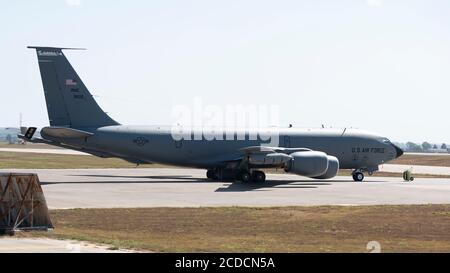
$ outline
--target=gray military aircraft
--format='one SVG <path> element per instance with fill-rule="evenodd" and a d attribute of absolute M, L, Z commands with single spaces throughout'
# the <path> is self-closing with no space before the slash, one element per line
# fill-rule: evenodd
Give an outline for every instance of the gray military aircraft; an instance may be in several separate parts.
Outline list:
<path fill-rule="evenodd" d="M 318 179 L 329 179 L 335 177 L 340 169 L 351 169 L 354 181 L 363 181 L 365 172 L 371 174 L 378 170 L 378 166 L 402 155 L 403 151 L 383 136 L 355 129 L 306 129 L 288 128 L 280 129 L 277 135 L 279 145 L 275 147 L 263 145 L 267 143 L 260 139 L 250 139 L 248 131 L 242 140 L 208 140 L 204 138 L 197 140 L 174 139 L 170 126 L 165 127 L 159 126 L 142 127 L 121 125 L 106 114 L 98 105 L 63 53 L 67 48 L 43 47 L 28 47 L 36 49 L 46 102 L 50 125 L 40 130 L 41 138 L 34 137 L 35 127 L 30 127 L 20 138 L 30 142 L 43 143 L 80 151 L 104 158 L 114 157 L 138 164 L 160 163 L 206 169 L 208 178 L 213 180 L 222 179 L 234 179 L 244 182 L 264 182 L 267 176 L 259 169 L 268 168 L 282 168 L 287 172 Z"/>

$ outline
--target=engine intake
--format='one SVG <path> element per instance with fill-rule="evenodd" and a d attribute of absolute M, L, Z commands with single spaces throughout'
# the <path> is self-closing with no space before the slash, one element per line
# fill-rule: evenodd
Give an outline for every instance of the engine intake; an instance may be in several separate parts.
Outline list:
<path fill-rule="evenodd" d="M 327 157 L 328 159 L 328 168 L 325 174 L 315 177 L 312 178 L 321 179 L 329 179 L 334 177 L 338 174 L 339 168 L 339 161 L 336 157 L 328 155 Z"/>

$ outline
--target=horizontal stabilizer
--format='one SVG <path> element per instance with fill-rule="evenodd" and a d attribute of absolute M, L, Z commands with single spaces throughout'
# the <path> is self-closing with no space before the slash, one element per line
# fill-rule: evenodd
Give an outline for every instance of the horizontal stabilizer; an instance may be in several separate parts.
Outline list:
<path fill-rule="evenodd" d="M 34 135 L 37 130 L 37 128 L 35 127 L 30 127 L 28 128 L 27 128 L 23 134 L 25 137 L 25 138 L 29 140 L 33 138 Z M 22 127 L 21 130 L 22 132 Z"/>
<path fill-rule="evenodd" d="M 41 130 L 41 135 L 45 136 L 44 135 L 56 138 L 84 138 L 89 137 L 95 135 L 92 133 L 80 130 L 64 127 L 46 127 Z"/>
<path fill-rule="evenodd" d="M 101 158 L 107 158 L 118 157 L 130 163 L 139 165 L 142 164 L 153 164 L 152 162 L 144 161 L 139 159 L 126 157 L 123 157 L 106 152 L 102 151 L 97 151 L 97 150 L 73 146 L 54 141 L 42 139 L 43 138 L 37 138 L 27 139 L 24 134 L 19 134 L 18 137 L 19 138 L 31 143 L 40 143 L 54 146 L 58 147 L 77 151 L 90 154 Z"/>
<path fill-rule="evenodd" d="M 90 154 L 98 157 L 105 158 L 114 157 L 114 155 L 104 152 L 78 147 L 67 145 L 59 142 L 38 138 L 27 139 L 24 135 L 20 134 L 19 133 L 18 138 L 25 140 L 28 142 L 37 144 L 37 143 L 50 145 L 62 148 L 67 149 L 78 151 Z"/>

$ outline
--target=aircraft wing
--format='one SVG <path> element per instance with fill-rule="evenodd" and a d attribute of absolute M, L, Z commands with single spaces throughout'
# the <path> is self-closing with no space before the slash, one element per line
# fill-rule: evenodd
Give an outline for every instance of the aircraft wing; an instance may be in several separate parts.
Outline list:
<path fill-rule="evenodd" d="M 307 151 L 311 151 L 311 149 L 305 148 L 291 148 L 277 147 L 257 146 L 249 146 L 251 147 L 246 147 L 239 150 L 248 154 L 264 154 L 277 153 L 290 154 L 296 152 Z"/>
<path fill-rule="evenodd" d="M 225 161 L 229 166 L 233 165 L 237 167 L 242 165 L 249 164 L 261 166 L 267 165 L 268 166 L 280 166 L 286 163 L 293 158 L 289 155 L 295 152 L 302 152 L 311 151 L 311 149 L 305 148 L 289 148 L 279 147 L 257 146 L 250 146 L 240 149 L 239 150 L 239 156 L 235 156 Z"/>
<path fill-rule="evenodd" d="M 232 164 L 245 162 L 249 161 L 251 157 L 256 156 L 261 158 L 268 155 L 270 156 L 274 156 L 278 155 L 281 159 L 283 161 L 290 159 L 289 155 L 295 152 L 310 151 L 312 149 L 304 148 L 289 148 L 279 147 L 257 146 L 250 146 L 243 148 L 239 149 L 236 153 L 229 155 L 222 155 L 216 158 L 212 161 L 219 163 L 226 164 Z"/>

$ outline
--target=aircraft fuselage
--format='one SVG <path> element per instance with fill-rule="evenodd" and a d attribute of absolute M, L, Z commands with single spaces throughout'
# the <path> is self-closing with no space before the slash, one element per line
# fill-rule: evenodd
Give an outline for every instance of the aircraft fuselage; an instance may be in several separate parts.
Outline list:
<path fill-rule="evenodd" d="M 170 127 L 152 126 L 148 127 L 138 126 L 128 126 L 119 125 L 91 129 L 87 128 L 80 128 L 95 135 L 83 140 L 73 140 L 71 144 L 66 138 L 66 143 L 111 154 L 118 157 L 127 158 L 135 158 L 150 163 L 159 163 L 202 168 L 218 167 L 224 162 L 242 158 L 244 153 L 240 149 L 251 146 L 257 146 L 269 142 L 258 139 L 251 140 L 249 133 L 245 134 L 245 140 L 238 140 L 235 136 L 234 140 L 208 140 L 204 138 L 200 140 L 175 140 L 172 136 Z M 356 129 L 307 129 L 288 128 L 279 130 L 278 141 L 278 146 L 287 148 L 302 147 L 322 151 L 339 159 L 341 169 L 370 169 L 394 159 L 399 156 L 400 150 L 387 139 L 379 135 Z"/>

